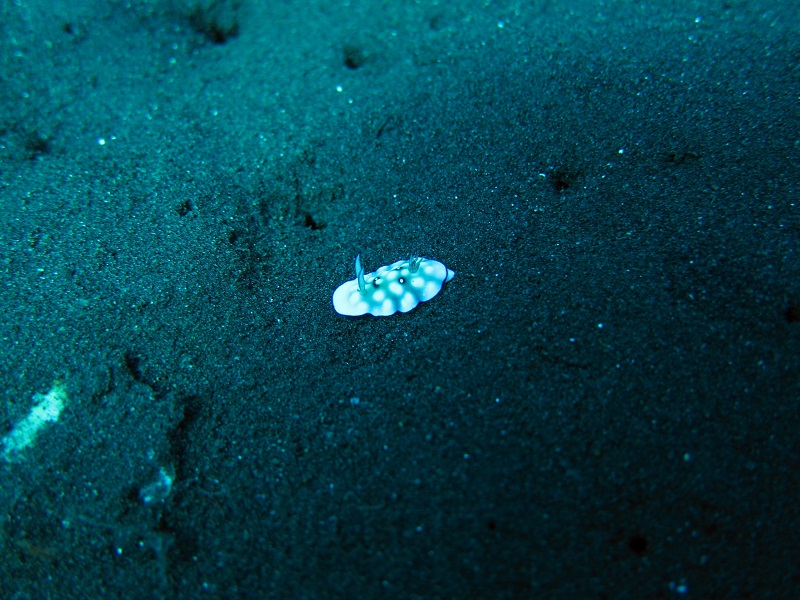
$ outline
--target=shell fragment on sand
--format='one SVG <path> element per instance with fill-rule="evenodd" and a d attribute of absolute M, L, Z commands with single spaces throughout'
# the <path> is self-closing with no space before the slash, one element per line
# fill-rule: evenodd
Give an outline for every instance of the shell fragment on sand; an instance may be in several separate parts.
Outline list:
<path fill-rule="evenodd" d="M 2 458 L 7 462 L 15 462 L 21 459 L 23 451 L 34 443 L 40 431 L 46 424 L 57 422 L 61 413 L 68 402 L 66 387 L 62 382 L 56 380 L 48 394 L 34 394 L 34 404 L 27 416 L 20 420 L 0 441 L 0 449 L 2 449 Z"/>
<path fill-rule="evenodd" d="M 333 306 L 337 313 L 347 316 L 360 316 L 368 313 L 377 316 L 389 316 L 399 311 L 404 313 L 413 309 L 421 302 L 429 300 L 438 294 L 444 284 L 452 279 L 456 273 L 440 262 L 430 259 L 413 256 L 409 259 L 396 262 L 390 265 L 381 267 L 374 272 L 365 275 L 359 256 L 355 260 L 356 278 L 339 286 L 333 294 Z"/>

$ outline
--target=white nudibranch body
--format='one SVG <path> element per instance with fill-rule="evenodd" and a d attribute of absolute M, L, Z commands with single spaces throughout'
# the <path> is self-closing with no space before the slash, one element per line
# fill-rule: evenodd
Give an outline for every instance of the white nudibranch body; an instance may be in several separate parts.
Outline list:
<path fill-rule="evenodd" d="M 381 267 L 374 272 L 365 275 L 359 255 L 355 259 L 356 278 L 339 286 L 333 294 L 333 306 L 337 313 L 347 316 L 360 316 L 368 313 L 377 316 L 389 316 L 399 311 L 404 313 L 410 311 L 420 303 L 429 300 L 438 294 L 444 284 L 452 279 L 456 273 L 438 261 L 414 256 L 407 260 L 401 260 L 390 265 Z"/>

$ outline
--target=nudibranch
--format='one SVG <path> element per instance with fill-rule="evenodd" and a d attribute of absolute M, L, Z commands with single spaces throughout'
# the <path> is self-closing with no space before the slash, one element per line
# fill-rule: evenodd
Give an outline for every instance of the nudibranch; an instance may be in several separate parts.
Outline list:
<path fill-rule="evenodd" d="M 377 316 L 389 316 L 399 311 L 405 313 L 413 309 L 421 302 L 429 300 L 438 294 L 444 284 L 454 277 L 455 273 L 440 262 L 412 255 L 408 260 L 402 260 L 387 266 L 382 266 L 374 272 L 365 275 L 359 254 L 355 260 L 356 278 L 339 286 L 333 294 L 333 308 L 340 314 L 347 316 L 360 316 L 368 313 Z"/>

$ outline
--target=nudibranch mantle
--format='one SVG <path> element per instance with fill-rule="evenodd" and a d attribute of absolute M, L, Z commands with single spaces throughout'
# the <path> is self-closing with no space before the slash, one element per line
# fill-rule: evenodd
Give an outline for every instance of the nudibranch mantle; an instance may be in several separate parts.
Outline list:
<path fill-rule="evenodd" d="M 415 256 L 378 268 L 374 273 L 364 274 L 359 254 L 355 260 L 356 279 L 347 282 L 339 286 L 333 294 L 333 308 L 340 314 L 347 316 L 360 316 L 368 313 L 377 316 L 389 316 L 399 311 L 404 313 L 413 309 L 421 302 L 429 300 L 438 294 L 444 284 L 454 277 L 455 273 L 440 262 L 430 259 Z"/>

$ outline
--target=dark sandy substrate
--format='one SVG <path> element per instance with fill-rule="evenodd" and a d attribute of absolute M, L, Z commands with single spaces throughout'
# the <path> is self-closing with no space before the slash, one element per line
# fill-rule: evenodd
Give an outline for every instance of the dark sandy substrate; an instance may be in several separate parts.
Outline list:
<path fill-rule="evenodd" d="M 800 436 L 800 142 L 798 10 L 786 2 L 568 2 L 217 2 L 196 0 L 3 3 L 0 103 L 1 364 L 0 375 L 0 598 L 50 598 L 794 598 L 800 593 Z M 439 295 L 404 316 L 345 318 L 332 311 L 331 293 L 350 278 L 358 251 L 369 271 L 416 254 L 440 260 L 457 273 Z"/>

